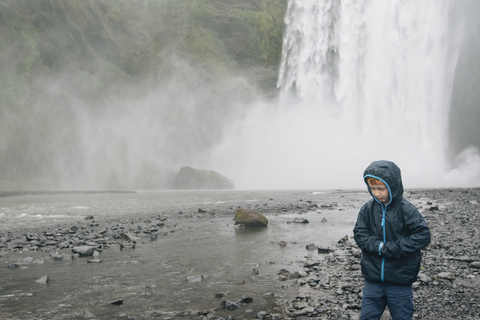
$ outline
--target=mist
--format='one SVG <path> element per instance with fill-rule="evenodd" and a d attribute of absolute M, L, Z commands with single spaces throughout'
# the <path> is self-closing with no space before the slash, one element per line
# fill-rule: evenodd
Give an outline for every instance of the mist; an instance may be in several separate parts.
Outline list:
<path fill-rule="evenodd" d="M 129 87 L 116 95 L 107 95 L 101 98 L 101 108 L 91 108 L 86 101 L 78 99 L 70 100 L 71 115 L 66 119 L 62 119 L 50 140 L 60 145 L 56 146 L 41 144 L 51 152 L 51 160 L 48 174 L 56 179 L 59 189 L 167 189 L 171 187 L 176 174 L 181 167 L 187 165 L 203 167 L 208 157 L 208 151 L 211 145 L 220 139 L 225 122 L 232 121 L 232 116 L 241 114 L 240 106 L 254 94 L 255 90 L 241 78 L 213 79 L 207 75 L 198 73 L 192 62 L 181 58 L 172 53 L 164 56 L 165 64 L 169 70 L 160 69 L 161 78 L 151 80 L 139 86 L 143 89 Z M 43 117 L 56 117 L 55 109 L 50 108 L 42 111 Z M 58 137 L 69 136 L 64 144 L 58 141 Z M 48 82 L 44 82 L 52 91 L 53 85 Z M 53 96 L 61 96 L 60 92 L 53 92 Z M 65 90 L 62 86 L 56 90 Z M 45 107 L 41 103 L 38 108 Z"/>
<path fill-rule="evenodd" d="M 77 51 L 60 51 L 71 46 L 76 29 L 68 35 L 62 31 L 72 27 L 64 21 L 49 30 L 43 45 L 29 51 L 24 48 L 30 41 L 16 40 L 2 50 L 0 81 L 3 89 L 0 113 L 0 188 L 6 189 L 170 189 L 178 169 L 187 166 L 217 171 L 233 180 L 237 189 L 340 189 L 364 188 L 362 172 L 372 161 L 382 159 L 394 161 L 401 168 L 405 186 L 409 188 L 432 187 L 476 187 L 480 185 L 479 120 L 478 95 L 480 42 L 477 38 L 480 24 L 477 20 L 480 7 L 475 1 L 427 1 L 419 3 L 372 1 L 321 3 L 297 0 L 289 2 L 285 17 L 282 54 L 279 60 L 276 88 L 264 87 L 271 70 L 260 63 L 234 62 L 225 57 L 225 49 L 208 51 L 218 43 L 210 38 L 199 38 L 200 46 L 189 48 L 181 40 L 186 30 L 171 27 L 159 35 L 163 41 L 141 40 L 140 28 L 156 31 L 157 25 L 187 24 L 186 7 L 158 20 L 140 21 L 136 11 L 128 21 L 138 21 L 114 30 L 120 44 L 134 37 L 135 42 L 124 52 L 102 32 L 102 39 L 93 28 Z M 29 91 L 21 78 L 26 72 L 33 79 Z M 231 47 L 242 52 L 228 34 Z"/>
<path fill-rule="evenodd" d="M 480 169 L 478 146 L 480 135 L 478 127 L 478 67 L 471 59 L 478 61 L 477 39 L 479 6 L 472 1 L 428 1 L 415 3 L 372 1 L 368 3 L 314 3 L 307 1 L 290 1 L 286 18 L 287 24 L 278 84 L 281 93 L 279 100 L 272 105 L 260 103 L 229 132 L 225 132 L 225 139 L 215 153 L 215 166 L 245 188 L 306 188 L 310 189 L 363 188 L 362 172 L 372 161 L 381 159 L 392 160 L 400 166 L 406 188 L 440 187 L 479 187 Z"/>

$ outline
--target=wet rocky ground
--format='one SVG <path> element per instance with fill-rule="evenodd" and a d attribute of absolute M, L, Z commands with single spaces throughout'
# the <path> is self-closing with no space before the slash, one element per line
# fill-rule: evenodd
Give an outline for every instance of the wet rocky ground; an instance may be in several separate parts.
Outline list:
<path fill-rule="evenodd" d="M 418 281 L 414 283 L 415 319 L 480 319 L 480 275 L 480 243 L 478 235 L 480 223 L 480 189 L 431 189 L 427 190 L 409 190 L 404 196 L 418 205 L 420 211 L 431 228 L 432 242 L 423 252 L 422 266 Z M 100 252 L 115 246 L 129 251 L 140 243 L 147 243 L 174 232 L 183 219 L 213 218 L 217 215 L 233 215 L 236 208 L 217 205 L 210 206 L 182 212 L 167 212 L 147 218 L 120 219 L 108 221 L 96 221 L 94 216 L 85 217 L 85 221 L 70 225 L 62 225 L 0 232 L 0 268 L 16 269 L 35 264 L 42 264 L 47 259 L 62 261 L 86 255 L 90 263 L 101 263 Z M 279 300 L 280 309 L 263 311 L 255 314 L 236 316 L 236 319 L 359 319 L 363 284 L 359 265 L 361 253 L 350 236 L 338 240 L 335 246 L 318 248 L 314 243 L 305 243 L 305 261 L 298 261 L 302 271 L 278 269 L 278 280 L 283 286 L 296 289 L 296 298 Z M 235 301 L 223 300 L 217 309 L 190 311 L 183 315 L 201 319 L 235 319 L 220 310 L 233 310 L 251 301 L 247 295 Z M 296 203 L 272 203 L 252 208 L 260 212 L 298 213 L 317 210 L 319 206 L 313 201 L 300 200 Z M 182 315 L 159 313 L 150 317 L 164 319 L 175 319 Z M 49 284 L 48 276 L 38 279 L 39 283 Z M 92 318 L 90 314 L 79 314 L 79 318 Z M 389 319 L 388 310 L 381 319 Z M 335 205 L 322 209 L 336 210 Z M 309 223 L 300 218 L 297 223 Z M 25 256 L 25 252 L 37 254 Z M 123 303 L 116 300 L 112 304 Z M 280 246 L 289 244 L 279 242 Z"/>
<path fill-rule="evenodd" d="M 479 236 L 480 224 L 480 189 L 452 189 L 450 190 L 420 190 L 407 192 L 406 197 L 411 200 L 420 199 L 428 199 L 423 206 L 418 207 L 431 229 L 432 237 L 431 244 L 423 250 L 423 259 L 418 281 L 413 284 L 415 311 L 414 318 L 435 320 L 448 319 L 480 319 L 480 242 Z M 362 254 L 352 239 L 347 237 L 339 240 L 337 247 L 320 261 L 306 260 L 304 264 L 305 276 L 295 280 L 300 292 L 294 301 L 290 301 L 285 309 L 287 317 L 298 319 L 359 319 L 363 284 L 359 263 Z M 390 319 L 388 309 L 381 319 Z"/>

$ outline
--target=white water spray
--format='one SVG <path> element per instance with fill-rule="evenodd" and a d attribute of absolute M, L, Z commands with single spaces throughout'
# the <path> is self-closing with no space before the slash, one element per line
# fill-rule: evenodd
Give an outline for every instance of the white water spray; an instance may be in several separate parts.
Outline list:
<path fill-rule="evenodd" d="M 437 187 L 445 185 L 445 176 L 448 170 L 446 158 L 449 105 L 457 53 L 449 50 L 447 38 L 449 0 L 402 1 L 364 0 L 340 1 L 290 0 L 285 20 L 287 27 L 284 37 L 283 54 L 278 83 L 281 93 L 278 105 L 262 104 L 254 106 L 248 116 L 233 126 L 215 153 L 215 168 L 234 179 L 240 188 L 336 188 L 363 187 L 362 174 L 365 167 L 373 160 L 386 159 L 394 161 L 401 167 L 406 187 Z"/>

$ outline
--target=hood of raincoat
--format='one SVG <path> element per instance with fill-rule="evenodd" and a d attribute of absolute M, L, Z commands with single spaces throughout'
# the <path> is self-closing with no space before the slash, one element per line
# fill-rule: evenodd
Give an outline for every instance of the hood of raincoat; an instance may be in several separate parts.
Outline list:
<path fill-rule="evenodd" d="M 391 200 L 389 204 L 392 204 L 403 198 L 403 187 L 400 168 L 394 163 L 390 161 L 382 160 L 372 162 L 365 170 L 364 173 L 364 180 L 370 193 L 374 199 L 376 199 L 373 194 L 366 180 L 369 176 L 380 180 L 385 183 L 389 191 Z"/>

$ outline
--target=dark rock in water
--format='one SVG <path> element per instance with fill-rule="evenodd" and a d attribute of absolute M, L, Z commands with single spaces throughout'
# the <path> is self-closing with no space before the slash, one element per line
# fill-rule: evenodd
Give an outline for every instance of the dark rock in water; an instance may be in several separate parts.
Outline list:
<path fill-rule="evenodd" d="M 233 302 L 226 300 L 225 300 L 221 302 L 220 307 L 224 309 L 231 310 L 235 310 L 239 308 L 239 305 Z"/>
<path fill-rule="evenodd" d="M 128 249 L 135 249 L 136 245 L 136 243 L 134 242 L 124 242 L 120 244 L 120 250 L 123 250 L 121 251 Z"/>
<path fill-rule="evenodd" d="M 118 299 L 120 300 L 116 300 L 109 303 L 112 305 L 122 305 L 124 300 L 122 299 Z"/>
<path fill-rule="evenodd" d="M 301 223 L 306 224 L 310 222 L 306 219 L 302 218 L 296 218 L 292 221 L 295 223 Z"/>
<path fill-rule="evenodd" d="M 282 269 L 276 274 L 281 275 L 290 275 L 290 272 L 289 271 L 285 269 Z"/>
<path fill-rule="evenodd" d="M 87 260 L 87 263 L 100 263 L 104 261 L 100 259 L 90 259 L 92 260 Z"/>
<path fill-rule="evenodd" d="M 176 175 L 174 183 L 174 187 L 178 189 L 234 189 L 235 186 L 233 181 L 226 177 L 216 172 L 202 169 L 197 169 L 190 167 L 186 166 L 181 168 L 178 174 Z"/>
<path fill-rule="evenodd" d="M 15 263 L 13 264 L 8 265 L 8 268 L 11 269 L 15 269 L 19 268 L 19 265 Z"/>
<path fill-rule="evenodd" d="M 239 224 L 249 228 L 262 227 L 266 227 L 268 223 L 268 220 L 261 214 L 256 211 L 242 208 L 241 208 L 236 211 L 234 220 L 235 224 Z"/>
<path fill-rule="evenodd" d="M 280 241 L 278 244 L 280 245 L 278 246 L 285 247 L 287 246 L 287 243 L 284 241 Z"/>
<path fill-rule="evenodd" d="M 92 220 L 95 218 L 91 215 L 89 215 L 85 217 L 85 220 Z"/>
<path fill-rule="evenodd" d="M 314 243 L 311 243 L 307 245 L 306 248 L 308 250 L 313 250 L 318 249 L 318 245 L 317 247 Z"/>

